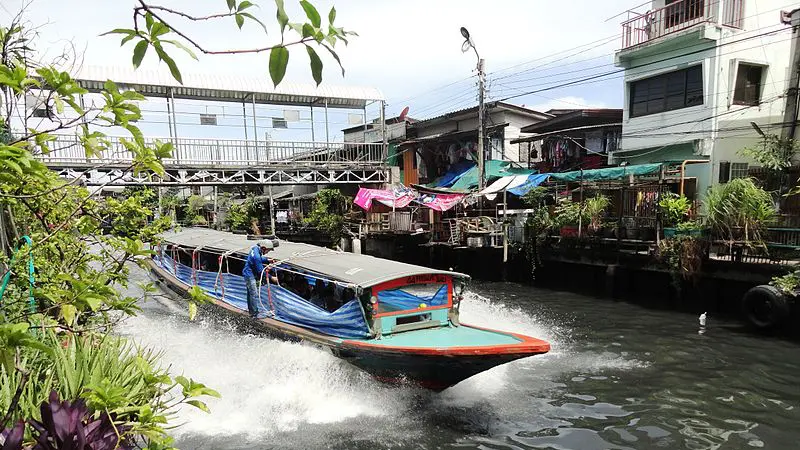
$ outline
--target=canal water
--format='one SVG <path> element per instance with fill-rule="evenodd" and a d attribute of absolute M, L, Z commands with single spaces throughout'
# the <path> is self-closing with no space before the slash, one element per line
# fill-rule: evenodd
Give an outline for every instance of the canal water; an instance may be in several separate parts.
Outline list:
<path fill-rule="evenodd" d="M 183 373 L 218 390 L 223 398 L 209 400 L 211 415 L 191 409 L 180 411 L 176 445 L 183 449 L 407 449 L 650 449 L 655 448 L 722 449 L 796 449 L 800 440 L 800 344 L 747 334 L 734 323 L 710 316 L 705 329 L 700 331 L 697 316 L 646 309 L 630 304 L 507 283 L 476 284 L 462 305 L 462 321 L 532 335 L 552 342 L 550 354 L 517 361 L 482 373 L 438 394 L 407 386 L 385 386 L 327 353 L 309 345 L 287 343 L 241 331 L 241 327 L 206 316 L 191 324 L 179 304 L 163 299 L 146 303 L 143 314 L 125 321 L 120 332 L 163 352 L 174 373 Z"/>

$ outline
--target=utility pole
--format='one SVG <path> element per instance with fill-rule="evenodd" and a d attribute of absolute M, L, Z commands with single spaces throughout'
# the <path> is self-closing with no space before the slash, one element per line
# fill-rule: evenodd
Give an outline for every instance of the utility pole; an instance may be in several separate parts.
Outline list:
<path fill-rule="evenodd" d="M 784 116 L 784 125 L 782 135 L 783 138 L 794 139 L 795 137 L 798 115 L 798 89 L 800 86 L 800 9 L 796 9 L 789 13 L 783 13 L 783 23 L 787 24 L 791 24 L 793 36 L 792 41 L 792 53 L 790 66 L 791 72 L 790 82 L 786 97 Z"/>
<path fill-rule="evenodd" d="M 485 84 L 484 61 L 479 55 L 474 43 L 471 39 L 469 31 L 464 27 L 460 27 L 460 33 L 465 40 L 462 46 L 462 52 L 467 52 L 470 48 L 473 49 L 478 59 L 477 67 L 479 82 L 478 103 L 478 135 L 477 142 L 479 182 L 479 192 L 483 190 L 485 182 L 484 177 L 485 172 L 484 167 L 485 154 L 484 147 L 484 127 L 485 123 L 484 110 Z"/>
<path fill-rule="evenodd" d="M 485 158 L 484 141 L 484 129 L 485 125 L 484 108 L 485 86 L 484 59 L 479 58 L 477 69 L 478 69 L 479 88 L 478 107 L 478 136 L 477 140 L 478 154 L 479 192 L 483 190 L 485 186 L 485 177 L 484 162 Z"/>

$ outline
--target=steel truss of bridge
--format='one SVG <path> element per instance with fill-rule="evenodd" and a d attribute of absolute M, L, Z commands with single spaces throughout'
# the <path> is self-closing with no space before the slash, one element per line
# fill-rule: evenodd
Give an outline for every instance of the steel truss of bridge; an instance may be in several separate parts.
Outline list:
<path fill-rule="evenodd" d="M 210 186 L 233 185 L 265 185 L 372 184 L 384 183 L 388 181 L 388 173 L 385 168 L 365 169 L 347 169 L 341 168 L 325 170 L 310 168 L 249 168 L 237 170 L 215 169 L 193 169 L 167 170 L 163 177 L 141 174 L 137 175 L 126 169 L 99 168 L 82 171 L 67 167 L 57 169 L 60 176 L 70 179 L 81 178 L 86 186 L 116 187 L 138 185 L 161 186 Z"/>
<path fill-rule="evenodd" d="M 52 151 L 38 158 L 62 176 L 70 179 L 81 178 L 86 186 L 122 186 L 137 185 L 172 186 L 261 185 L 326 184 L 370 184 L 388 182 L 388 174 L 384 155 L 385 149 L 381 144 L 363 143 L 262 142 L 233 140 L 172 138 L 164 140 L 174 143 L 173 156 L 162 161 L 166 172 L 163 176 L 133 173 L 130 169 L 133 163 L 133 155 L 125 149 L 118 137 L 108 137 L 109 149 L 98 156 L 87 157 L 76 136 L 58 135 L 50 145 Z"/>

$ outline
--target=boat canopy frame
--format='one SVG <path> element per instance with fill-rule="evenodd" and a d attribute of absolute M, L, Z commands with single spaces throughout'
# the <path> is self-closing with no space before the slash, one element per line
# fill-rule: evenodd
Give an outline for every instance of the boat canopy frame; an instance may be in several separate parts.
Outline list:
<path fill-rule="evenodd" d="M 466 274 L 435 269 L 363 255 L 339 251 L 306 244 L 285 241 L 281 240 L 279 246 L 273 249 L 269 256 L 279 264 L 288 264 L 303 270 L 323 276 L 364 289 L 368 289 L 392 281 L 416 276 L 435 275 L 446 275 L 465 282 L 471 278 Z M 180 231 L 162 233 L 163 244 L 169 244 L 187 248 L 201 248 L 207 252 L 217 251 L 227 255 L 235 253 L 245 256 L 258 241 L 249 239 L 246 235 L 240 235 L 204 228 L 185 228 Z"/>

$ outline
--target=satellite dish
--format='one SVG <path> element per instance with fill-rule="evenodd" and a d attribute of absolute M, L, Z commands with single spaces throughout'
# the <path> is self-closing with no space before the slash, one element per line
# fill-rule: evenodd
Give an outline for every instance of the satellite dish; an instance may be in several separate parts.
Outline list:
<path fill-rule="evenodd" d="M 409 111 L 409 106 L 406 106 L 402 111 L 397 119 L 401 121 L 405 119 Z"/>

